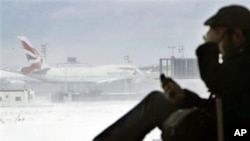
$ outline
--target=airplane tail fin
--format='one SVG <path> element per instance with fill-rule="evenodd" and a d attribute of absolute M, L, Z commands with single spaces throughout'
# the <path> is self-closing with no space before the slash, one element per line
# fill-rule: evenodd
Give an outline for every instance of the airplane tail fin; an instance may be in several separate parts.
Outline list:
<path fill-rule="evenodd" d="M 21 71 L 22 71 L 23 74 L 28 74 L 38 70 L 44 69 L 46 66 L 47 68 L 47 66 L 44 61 L 39 54 L 26 37 L 22 36 L 19 36 L 18 38 L 21 42 L 22 46 L 24 50 L 24 52 L 30 65 L 29 67 L 23 67 Z"/>

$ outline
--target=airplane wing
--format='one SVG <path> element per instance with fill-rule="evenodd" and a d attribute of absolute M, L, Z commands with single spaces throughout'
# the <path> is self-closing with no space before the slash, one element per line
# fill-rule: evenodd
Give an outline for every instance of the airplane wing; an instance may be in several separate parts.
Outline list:
<path fill-rule="evenodd" d="M 133 79 L 130 77 L 126 78 L 116 78 L 108 79 L 95 82 L 98 84 L 105 83 L 110 83 L 115 81 L 128 80 Z"/>
<path fill-rule="evenodd" d="M 0 79 L 1 81 L 10 82 L 19 82 L 23 81 L 23 82 L 27 81 L 34 82 L 40 82 L 39 80 L 32 78 L 22 74 L 16 72 L 12 72 L 8 71 L 0 70 Z"/>

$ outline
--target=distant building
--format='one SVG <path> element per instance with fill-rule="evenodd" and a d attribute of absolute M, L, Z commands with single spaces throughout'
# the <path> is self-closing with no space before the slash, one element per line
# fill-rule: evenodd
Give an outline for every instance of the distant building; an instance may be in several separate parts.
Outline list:
<path fill-rule="evenodd" d="M 76 57 L 68 57 L 67 59 L 67 63 L 70 64 L 79 64 L 81 62 L 78 62 Z"/>
<path fill-rule="evenodd" d="M 0 93 L 0 106 L 15 106 L 31 104 L 33 101 L 34 103 L 35 97 L 35 92 L 33 90 L 27 89 L 23 89 L 25 90 L 1 90 Z"/>

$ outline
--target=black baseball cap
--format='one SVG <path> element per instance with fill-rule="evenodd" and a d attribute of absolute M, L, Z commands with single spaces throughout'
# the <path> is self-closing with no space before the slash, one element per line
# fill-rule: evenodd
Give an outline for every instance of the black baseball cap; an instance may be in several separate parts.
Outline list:
<path fill-rule="evenodd" d="M 216 27 L 220 26 L 223 27 L 234 28 L 236 27 L 246 29 L 250 29 L 250 11 L 245 7 L 237 5 L 231 5 L 229 6 L 223 7 L 214 15 L 207 20 L 204 24 L 212 27 Z"/>

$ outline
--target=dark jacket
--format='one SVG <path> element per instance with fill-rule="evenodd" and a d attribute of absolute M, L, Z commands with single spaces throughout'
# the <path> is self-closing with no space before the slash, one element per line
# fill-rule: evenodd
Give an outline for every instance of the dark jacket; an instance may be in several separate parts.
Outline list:
<path fill-rule="evenodd" d="M 226 123 L 233 124 L 238 122 L 246 123 L 250 123 L 250 44 L 246 44 L 237 52 L 224 57 L 223 59 L 223 63 L 219 63 L 219 52 L 217 44 L 213 43 L 205 43 L 198 48 L 196 52 L 197 55 L 201 78 L 205 83 L 211 93 L 215 94 L 222 97 L 223 103 L 224 118 Z"/>

